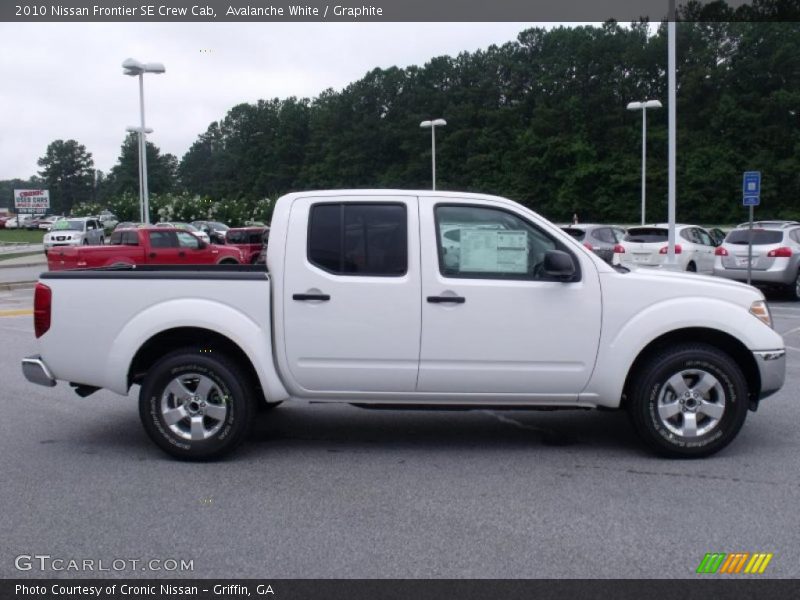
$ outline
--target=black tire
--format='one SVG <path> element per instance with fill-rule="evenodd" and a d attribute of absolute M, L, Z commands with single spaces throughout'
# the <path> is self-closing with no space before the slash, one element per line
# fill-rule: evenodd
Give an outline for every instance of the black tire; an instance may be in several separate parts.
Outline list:
<path fill-rule="evenodd" d="M 239 262 L 234 259 L 223 259 L 217 264 L 224 265 L 240 264 Z"/>
<path fill-rule="evenodd" d="M 796 276 L 794 283 L 788 285 L 786 289 L 788 294 L 789 298 L 794 301 L 800 301 L 800 270 Z"/>
<path fill-rule="evenodd" d="M 690 262 L 687 266 L 686 272 L 697 272 L 697 268 L 695 263 L 694 262 Z"/>
<path fill-rule="evenodd" d="M 660 455 L 676 458 L 697 458 L 711 455 L 728 445 L 738 433 L 746 419 L 749 403 L 747 382 L 737 363 L 728 355 L 712 346 L 699 344 L 678 344 L 661 350 L 639 367 L 631 383 L 627 406 L 635 428 L 646 443 Z M 706 392 L 702 391 L 713 381 L 717 384 Z M 676 388 L 682 389 L 682 394 L 676 393 Z M 688 397 L 684 396 L 693 392 L 697 395 Z M 692 435 L 692 423 L 696 429 Z"/>
<path fill-rule="evenodd" d="M 139 400 L 140 417 L 146 432 L 159 448 L 175 458 L 198 461 L 217 459 L 234 450 L 246 437 L 252 424 L 256 409 L 246 374 L 237 364 L 223 356 L 212 353 L 205 349 L 188 347 L 169 353 L 150 368 L 142 385 Z M 166 413 L 173 417 L 171 425 L 165 418 Z M 181 398 L 170 390 L 181 389 Z M 201 383 L 210 391 L 203 393 L 200 388 Z M 193 396 L 184 396 L 183 391 L 194 392 Z M 196 425 L 198 437 L 191 439 Z M 198 382 L 195 388 L 190 387 L 194 381 Z"/>

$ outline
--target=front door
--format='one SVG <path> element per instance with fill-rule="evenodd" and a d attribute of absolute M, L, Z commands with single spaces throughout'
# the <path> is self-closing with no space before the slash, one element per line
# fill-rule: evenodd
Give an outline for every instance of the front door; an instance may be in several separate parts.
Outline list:
<path fill-rule="evenodd" d="M 481 396 L 498 395 L 497 402 L 531 399 L 573 402 L 589 380 L 595 363 L 601 324 L 601 294 L 596 266 L 588 256 L 582 256 L 553 232 L 525 214 L 511 210 L 506 205 L 449 198 L 421 198 L 420 204 L 422 244 L 422 337 L 418 391 L 424 393 L 452 393 L 454 401 L 480 400 Z M 564 250 L 572 256 L 578 271 L 572 282 L 555 281 L 543 273 L 544 252 L 555 249 Z"/>

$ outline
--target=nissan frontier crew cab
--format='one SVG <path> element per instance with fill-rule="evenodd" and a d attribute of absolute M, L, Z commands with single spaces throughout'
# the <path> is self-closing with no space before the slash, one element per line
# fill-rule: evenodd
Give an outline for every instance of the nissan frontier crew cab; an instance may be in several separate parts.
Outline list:
<path fill-rule="evenodd" d="M 676 457 L 705 457 L 728 445 L 743 426 L 748 410 L 784 385 L 785 342 L 771 327 L 771 315 L 760 291 L 743 284 L 694 274 L 616 269 L 536 213 L 505 198 L 474 194 L 430 191 L 359 190 L 294 193 L 279 198 L 273 215 L 266 271 L 258 266 L 186 267 L 136 266 L 43 273 L 35 289 L 34 322 L 39 354 L 22 360 L 23 371 L 31 382 L 52 386 L 59 380 L 69 382 L 81 396 L 102 388 L 124 395 L 138 383 L 140 419 L 152 440 L 167 453 L 182 459 L 211 459 L 234 449 L 246 436 L 257 410 L 297 399 L 392 408 L 618 408 L 628 410 L 638 433 L 655 452 Z M 99 323 L 90 342 L 76 349 L 87 323 Z"/>

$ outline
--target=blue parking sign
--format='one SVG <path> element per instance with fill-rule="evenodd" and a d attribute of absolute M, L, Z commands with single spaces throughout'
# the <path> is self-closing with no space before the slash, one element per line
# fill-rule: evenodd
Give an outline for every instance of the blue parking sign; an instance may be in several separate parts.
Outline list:
<path fill-rule="evenodd" d="M 752 196 L 745 195 L 743 198 L 743 206 L 759 206 L 760 202 L 760 196 Z"/>
<path fill-rule="evenodd" d="M 761 175 L 760 171 L 750 171 L 744 172 L 743 179 L 743 198 L 752 197 L 756 197 L 760 196 L 761 179 Z"/>

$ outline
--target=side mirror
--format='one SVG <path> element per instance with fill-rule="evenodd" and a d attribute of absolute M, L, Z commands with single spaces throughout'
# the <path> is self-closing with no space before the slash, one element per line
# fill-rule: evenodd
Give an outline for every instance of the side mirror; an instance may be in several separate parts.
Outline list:
<path fill-rule="evenodd" d="M 200 249 L 201 250 L 206 248 L 207 247 L 207 243 L 205 241 L 201 240 L 198 239 L 198 249 Z"/>
<path fill-rule="evenodd" d="M 544 259 L 543 271 L 545 275 L 563 281 L 568 281 L 575 275 L 575 266 L 572 257 L 566 252 L 559 250 L 551 250 L 546 252 Z"/>

